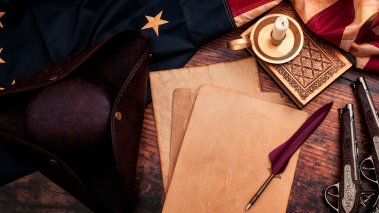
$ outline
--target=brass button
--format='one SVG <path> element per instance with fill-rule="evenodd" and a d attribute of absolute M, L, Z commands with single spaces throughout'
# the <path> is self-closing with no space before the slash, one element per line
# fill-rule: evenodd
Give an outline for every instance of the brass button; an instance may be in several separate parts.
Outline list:
<path fill-rule="evenodd" d="M 50 159 L 49 162 L 51 165 L 57 165 L 57 161 L 53 159 Z"/>
<path fill-rule="evenodd" d="M 117 112 L 115 113 L 115 117 L 117 120 L 121 120 L 122 118 L 122 113 L 121 112 Z"/>
<path fill-rule="evenodd" d="M 56 80 L 58 77 L 57 75 L 54 75 L 50 77 L 49 80 L 52 81 Z"/>

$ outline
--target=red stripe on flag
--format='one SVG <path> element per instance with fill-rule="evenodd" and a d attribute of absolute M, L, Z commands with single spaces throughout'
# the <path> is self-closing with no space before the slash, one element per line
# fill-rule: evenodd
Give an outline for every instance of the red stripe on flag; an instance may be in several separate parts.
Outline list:
<path fill-rule="evenodd" d="M 379 47 L 379 35 L 375 34 L 372 29 L 377 26 L 379 26 L 379 15 L 377 12 L 376 16 L 371 25 L 366 25 L 362 26 L 358 33 L 357 37 L 355 41 L 357 44 L 368 43 L 373 45 L 377 47 Z"/>
<path fill-rule="evenodd" d="M 249 11 L 267 3 L 273 1 L 271 0 L 260 0 L 256 1 L 248 0 L 228 0 L 229 6 L 232 13 L 234 17 Z"/>
<path fill-rule="evenodd" d="M 370 59 L 364 68 L 364 70 L 369 71 L 376 72 L 374 73 L 379 73 L 379 56 L 377 55 L 373 56 L 372 55 Z"/>
<path fill-rule="evenodd" d="M 314 16 L 306 23 L 310 30 L 320 36 L 334 44 L 338 46 L 340 45 L 345 27 L 352 23 L 354 19 L 355 15 L 354 3 L 353 0 L 346 0 L 342 1 L 338 1 L 329 7 Z"/>

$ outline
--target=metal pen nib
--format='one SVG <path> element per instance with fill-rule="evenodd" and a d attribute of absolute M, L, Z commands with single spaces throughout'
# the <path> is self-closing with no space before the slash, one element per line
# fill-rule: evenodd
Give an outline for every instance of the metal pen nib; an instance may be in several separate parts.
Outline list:
<path fill-rule="evenodd" d="M 249 203 L 246 207 L 245 210 L 246 213 L 250 208 L 250 207 L 253 205 Z"/>
<path fill-rule="evenodd" d="M 268 185 L 270 183 L 274 176 L 274 174 L 271 174 L 266 180 L 264 183 L 253 197 L 248 204 L 245 209 L 245 211 L 248 211 L 251 207 L 256 201 Z"/>

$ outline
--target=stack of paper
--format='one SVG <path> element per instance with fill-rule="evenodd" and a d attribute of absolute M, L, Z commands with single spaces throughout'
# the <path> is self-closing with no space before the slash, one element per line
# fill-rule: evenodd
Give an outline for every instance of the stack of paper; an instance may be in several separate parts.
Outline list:
<path fill-rule="evenodd" d="M 172 176 L 183 140 L 194 105 L 198 92 L 198 90 L 184 89 L 175 89 L 173 96 L 172 114 L 171 133 L 170 153 L 169 158 L 169 166 L 168 187 L 169 187 Z M 250 97 L 259 98 L 257 99 L 268 101 L 273 103 L 284 104 L 284 101 L 278 93 L 272 93 L 255 92 L 248 94 Z"/>
<path fill-rule="evenodd" d="M 269 161 L 267 155 L 274 148 L 289 138 L 306 119 L 306 113 L 284 106 L 282 100 L 278 94 L 256 92 L 259 88 L 258 73 L 254 57 L 236 62 L 219 64 L 191 69 L 186 68 L 173 71 L 154 72 L 150 74 L 154 111 L 157 125 L 159 149 L 161 160 L 164 185 L 167 195 L 163 212 L 243 212 L 246 205 L 251 197 L 268 176 Z M 275 179 L 261 198 L 253 207 L 252 212 L 285 212 L 295 169 L 298 153 L 292 159 L 280 179 Z M 199 89 L 198 95 L 195 89 Z"/>
<path fill-rule="evenodd" d="M 198 89 L 203 84 L 211 85 L 229 89 L 245 93 L 260 91 L 260 87 L 257 66 L 255 58 L 249 58 L 235 62 L 214 64 L 207 66 L 186 68 L 155 72 L 150 72 L 150 81 L 154 112 L 157 130 L 159 151 L 161 164 L 164 189 L 167 191 L 168 180 L 171 127 L 172 103 L 173 93 L 175 89 L 180 88 Z"/>

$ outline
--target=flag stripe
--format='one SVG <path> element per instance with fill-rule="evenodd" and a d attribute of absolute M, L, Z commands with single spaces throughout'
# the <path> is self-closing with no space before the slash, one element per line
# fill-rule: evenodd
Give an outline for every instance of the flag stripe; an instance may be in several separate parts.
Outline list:
<path fill-rule="evenodd" d="M 290 0 L 293 5 L 299 16 L 300 16 L 304 23 L 307 23 L 312 17 L 321 12 L 332 5 L 339 0 L 322 0 L 324 1 L 316 0 Z"/>
<path fill-rule="evenodd" d="M 260 0 L 256 1 L 246 0 L 228 0 L 229 5 L 232 13 L 234 17 L 249 11 L 254 9 L 260 6 L 270 2 L 274 0 Z"/>
<path fill-rule="evenodd" d="M 356 68 L 363 69 L 364 69 L 370 59 L 370 57 L 356 57 Z"/>
<path fill-rule="evenodd" d="M 235 21 L 237 27 L 239 27 L 251 21 L 260 15 L 269 10 L 281 2 L 283 0 L 279 0 L 275 1 L 271 1 L 267 3 L 261 5 L 246 12 L 241 14 L 234 17 L 234 21 Z"/>
<path fill-rule="evenodd" d="M 363 42 L 369 43 L 377 47 L 379 47 L 379 14 L 377 13 L 376 12 L 376 16 L 372 23 L 373 24 L 367 24 L 363 26 L 362 27 L 359 31 L 356 39 L 356 43 L 365 43 Z"/>
<path fill-rule="evenodd" d="M 353 0 L 346 0 L 342 1 L 338 1 L 319 13 L 314 16 L 306 23 L 310 30 L 332 43 L 338 46 L 340 45 L 343 35 L 345 29 L 349 24 L 353 22 L 355 15 L 354 4 Z M 339 16 L 335 14 L 341 13 L 342 10 L 344 15 Z"/>
<path fill-rule="evenodd" d="M 379 56 L 377 55 L 373 56 L 372 55 L 370 59 L 364 68 L 365 70 L 370 71 L 377 73 L 379 73 Z"/>

